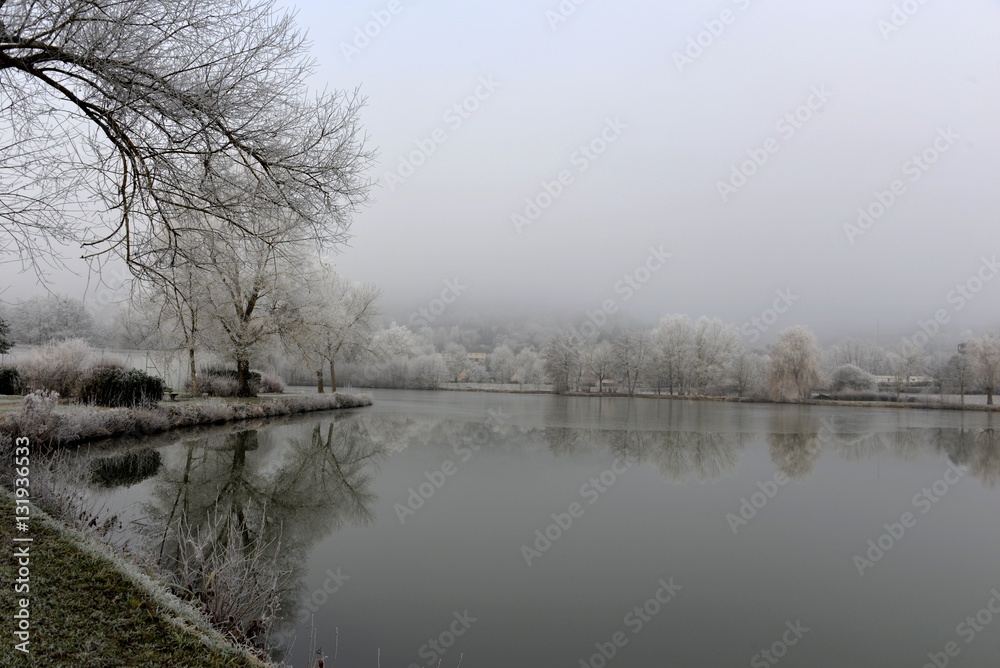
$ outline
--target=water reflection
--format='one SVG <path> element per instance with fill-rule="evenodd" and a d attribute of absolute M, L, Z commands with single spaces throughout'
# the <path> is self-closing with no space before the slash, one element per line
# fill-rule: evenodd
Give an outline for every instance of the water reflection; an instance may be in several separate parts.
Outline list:
<path fill-rule="evenodd" d="M 517 413 L 510 404 L 502 404 L 511 420 L 493 423 L 471 398 L 455 397 L 455 402 L 469 401 L 471 407 L 461 415 L 428 413 L 426 408 L 390 412 L 362 411 L 318 419 L 300 419 L 259 428 L 205 432 L 154 450 L 157 462 L 147 453 L 129 462 L 106 458 L 101 465 L 115 485 L 128 485 L 153 472 L 143 513 L 145 548 L 182 582 L 213 577 L 217 609 L 234 618 L 230 633 L 279 644 L 272 657 L 284 658 L 291 633 L 260 639 L 260 620 L 272 619 L 280 630 L 303 629 L 306 572 L 309 557 L 319 542 L 344 527 L 384 523 L 384 537 L 406 546 L 391 512 L 375 518 L 377 466 L 389 458 L 397 470 L 383 474 L 380 492 L 386 498 L 399 491 L 386 484 L 394 472 L 408 482 L 449 458 L 459 462 L 458 449 L 478 445 L 495 460 L 461 468 L 462 481 L 483 481 L 483 485 L 452 485 L 435 502 L 440 514 L 424 513 L 430 531 L 439 517 L 458 518 L 496 478 L 508 482 L 514 459 L 531 460 L 554 478 L 576 468 L 568 460 L 601 457 L 651 465 L 665 481 L 714 481 L 737 476 L 745 459 L 751 472 L 770 464 L 798 482 L 829 474 L 830 457 L 866 467 L 889 455 L 904 465 L 924 456 L 948 459 L 991 488 L 1000 480 L 1000 440 L 985 415 L 962 419 L 913 418 L 902 411 L 811 410 L 799 407 L 753 407 L 664 402 L 576 402 L 553 398 L 541 411 Z M 213 555 L 230 560 L 234 554 L 246 556 L 232 572 L 212 576 Z M 687 494 L 689 490 L 671 490 L 649 475 L 655 493 Z M 434 534 L 442 542 L 449 540 L 449 524 Z M 435 574 L 435 562 L 427 559 L 426 573 Z M 717 516 L 697 524 L 710 528 Z M 482 523 L 496 519 L 485 510 Z M 572 534 L 582 540 L 589 528 Z M 218 605 L 228 595 L 230 608 Z M 360 570 L 369 556 L 354 564 Z M 748 486 L 741 480 L 736 495 Z M 693 490 L 708 499 L 707 490 Z"/>
<path fill-rule="evenodd" d="M 296 615 L 302 598 L 301 584 L 308 554 L 317 542 L 347 523 L 364 524 L 373 520 L 372 506 L 376 499 L 370 488 L 374 467 L 384 456 L 384 447 L 372 439 L 368 424 L 352 415 L 316 424 L 302 437 L 302 429 L 244 430 L 217 437 L 201 437 L 181 442 L 182 456 L 167 459 L 143 511 L 148 549 L 155 553 L 160 564 L 172 572 L 181 590 L 200 593 L 201 602 L 216 610 L 216 623 L 225 631 L 261 647 L 283 638 L 269 638 L 264 634 L 270 622 L 277 626 Z"/>

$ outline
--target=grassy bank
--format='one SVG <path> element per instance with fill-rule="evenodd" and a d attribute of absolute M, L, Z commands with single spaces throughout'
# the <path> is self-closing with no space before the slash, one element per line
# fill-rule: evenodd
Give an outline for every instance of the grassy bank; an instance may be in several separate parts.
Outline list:
<path fill-rule="evenodd" d="M 182 403 L 162 405 L 156 408 L 119 408 L 107 409 L 85 406 L 61 405 L 50 397 L 36 394 L 23 398 L 21 410 L 0 416 L 0 434 L 12 437 L 28 437 L 35 446 L 59 447 L 72 446 L 101 439 L 146 436 L 194 426 L 294 415 L 308 412 L 369 406 L 372 402 L 371 396 L 336 393 L 329 395 L 299 395 L 261 398 L 243 401 L 230 401 L 219 399 L 200 399 Z"/>
<path fill-rule="evenodd" d="M 198 613 L 173 597 L 166 595 L 152 579 L 108 551 L 33 509 L 30 524 L 30 593 L 16 596 L 30 598 L 30 655 L 14 650 L 12 615 L 4 614 L 4 642 L 0 648 L 0 665 L 88 668 L 119 666 L 249 667 L 260 668 L 267 665 L 227 643 Z M 0 523 L 0 541 L 9 553 L 13 542 L 14 503 L 10 493 L 0 487 L 0 507 L 6 520 Z M 16 578 L 13 557 L 3 558 L 0 578 L 5 583 L 4 610 L 15 611 L 15 597 L 11 585 Z"/>

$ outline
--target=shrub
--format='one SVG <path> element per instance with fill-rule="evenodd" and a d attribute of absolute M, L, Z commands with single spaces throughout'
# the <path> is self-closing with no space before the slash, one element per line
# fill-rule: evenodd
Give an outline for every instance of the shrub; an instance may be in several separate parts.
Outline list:
<path fill-rule="evenodd" d="M 48 390 L 58 393 L 62 398 L 76 396 L 80 383 L 89 367 L 89 361 L 92 351 L 88 343 L 81 339 L 69 339 L 58 343 L 52 343 L 44 346 L 30 355 L 19 365 L 22 378 L 28 391 Z"/>
<path fill-rule="evenodd" d="M 0 395 L 19 395 L 23 393 L 24 389 L 24 384 L 17 368 L 13 367 L 0 367 Z"/>
<path fill-rule="evenodd" d="M 200 369 L 198 379 L 198 393 L 215 397 L 236 397 L 238 389 L 238 371 L 233 368 L 218 366 L 209 366 Z M 262 376 L 258 371 L 251 371 L 249 380 L 251 393 L 255 395 L 261 390 Z M 185 386 L 190 391 L 190 382 Z"/>
<path fill-rule="evenodd" d="M 270 374 L 262 374 L 259 391 L 265 393 L 283 393 L 285 389 L 285 384 L 283 380 L 276 375 Z"/>
<path fill-rule="evenodd" d="M 12 436 L 29 438 L 32 444 L 43 446 L 61 443 L 70 440 L 76 436 L 68 425 L 66 418 L 55 411 L 59 397 L 57 393 L 46 390 L 37 390 L 24 397 L 21 412 L 5 415 L 0 421 L 3 431 Z"/>
<path fill-rule="evenodd" d="M 855 392 L 869 392 L 877 389 L 877 383 L 875 377 L 870 373 L 852 364 L 847 364 L 839 367 L 833 372 L 831 379 L 831 389 L 836 392 L 850 391 Z"/>
<path fill-rule="evenodd" d="M 135 407 L 140 406 L 151 407 L 156 405 L 163 396 L 164 388 L 163 380 L 149 375 L 139 369 L 126 369 L 116 366 L 102 366 L 93 368 L 80 384 L 79 397 L 83 402 L 110 407 Z"/>

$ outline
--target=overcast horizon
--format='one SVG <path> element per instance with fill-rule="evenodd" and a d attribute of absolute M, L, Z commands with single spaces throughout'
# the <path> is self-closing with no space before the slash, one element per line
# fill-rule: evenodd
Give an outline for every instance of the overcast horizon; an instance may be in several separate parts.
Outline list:
<path fill-rule="evenodd" d="M 1000 3 L 982 0 L 951 3 L 849 2 L 819 6 L 777 1 L 731 0 L 670 5 L 545 1 L 471 6 L 460 2 L 412 3 L 392 0 L 331 8 L 320 2 L 292 2 L 313 43 L 316 88 L 358 89 L 369 100 L 360 117 L 378 154 L 370 203 L 353 217 L 351 244 L 335 256 L 336 269 L 352 280 L 373 282 L 384 290 L 382 311 L 406 324 L 406 315 L 426 306 L 454 281 L 464 288 L 446 315 L 549 313 L 580 320 L 609 302 L 628 316 L 649 323 L 671 312 L 713 316 L 738 325 L 764 312 L 783 295 L 794 297 L 773 328 L 805 324 L 825 342 L 850 335 L 887 339 L 916 331 L 919 322 L 943 317 L 948 338 L 1000 326 L 995 224 L 1000 198 L 995 182 L 1000 155 L 1000 56 L 994 44 L 1000 25 Z M 38 293 L 33 276 L 2 269 L 10 287 L 0 298 L 12 302 Z M 83 281 L 56 273 L 49 289 L 84 298 Z"/>

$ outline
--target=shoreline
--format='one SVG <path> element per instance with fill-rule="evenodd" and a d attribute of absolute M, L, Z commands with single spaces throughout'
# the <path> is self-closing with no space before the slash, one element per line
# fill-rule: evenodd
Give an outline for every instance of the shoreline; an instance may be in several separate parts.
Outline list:
<path fill-rule="evenodd" d="M 309 413 L 371 406 L 373 401 L 370 395 L 335 392 L 331 394 L 267 396 L 248 401 L 227 401 L 219 399 L 194 400 L 152 408 L 103 408 L 86 406 L 60 410 L 68 405 L 42 399 L 32 411 L 11 412 L 0 416 L 0 435 L 12 438 L 27 437 L 37 446 L 48 448 L 74 447 L 108 439 L 122 439 L 157 435 L 192 427 L 224 424 L 249 420 L 276 418 Z"/>
<path fill-rule="evenodd" d="M 240 668 L 267 668 L 274 665 L 255 656 L 249 649 L 225 638 L 198 609 L 174 595 L 154 573 L 86 533 L 80 532 L 31 503 L 30 526 L 30 591 L 23 595 L 30 596 L 29 653 L 16 651 L 12 642 L 5 643 L 0 658 L 4 665 L 42 666 L 69 665 L 85 668 L 109 665 L 108 660 L 117 660 L 118 665 L 161 665 L 165 660 L 173 665 Z M 0 484 L 0 502 L 6 513 L 13 516 L 14 494 L 5 486 Z M 0 538 L 10 545 L 13 537 L 9 521 L 0 528 Z M 6 582 L 15 581 L 10 559 L 0 569 Z M 95 655 L 95 645 L 103 649 Z"/>
<path fill-rule="evenodd" d="M 869 401 L 838 399 L 834 398 L 826 399 L 813 398 L 805 401 L 788 401 L 784 402 L 727 396 L 702 396 L 638 393 L 633 395 L 617 392 L 595 392 L 573 391 L 560 394 L 552 390 L 539 389 L 535 390 L 519 390 L 500 388 L 442 387 L 432 391 L 484 393 L 497 393 L 519 395 L 542 395 L 572 397 L 642 399 L 709 402 L 773 405 L 827 406 L 857 408 L 888 408 L 957 411 L 994 412 L 1000 411 L 1000 405 L 950 403 L 939 400 L 935 401 L 908 399 L 897 401 Z M 405 388 L 369 388 L 374 389 L 407 389 Z"/>

